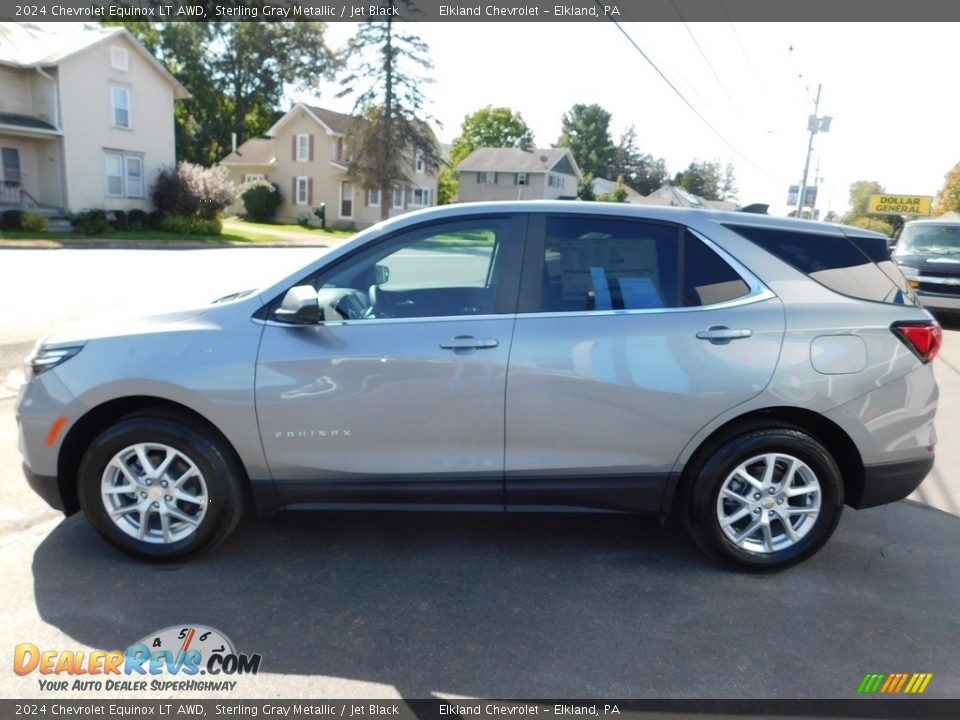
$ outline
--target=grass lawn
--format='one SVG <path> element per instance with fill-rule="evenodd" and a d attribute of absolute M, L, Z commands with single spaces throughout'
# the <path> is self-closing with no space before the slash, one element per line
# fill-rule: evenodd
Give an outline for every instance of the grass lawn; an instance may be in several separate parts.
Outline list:
<path fill-rule="evenodd" d="M 231 217 L 224 220 L 224 229 L 228 228 L 232 231 L 241 231 L 246 227 L 254 228 L 258 231 L 264 231 L 277 230 L 315 235 L 322 237 L 347 238 L 356 234 L 356 230 L 335 228 L 322 229 L 318 226 L 304 226 L 296 224 L 273 222 L 254 222 L 235 217 Z"/>

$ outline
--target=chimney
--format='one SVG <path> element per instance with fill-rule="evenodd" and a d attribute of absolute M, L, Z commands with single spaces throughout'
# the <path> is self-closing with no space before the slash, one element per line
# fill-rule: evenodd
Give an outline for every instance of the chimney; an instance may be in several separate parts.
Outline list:
<path fill-rule="evenodd" d="M 531 150 L 529 140 L 526 138 L 521 138 L 519 142 L 519 149 L 525 152 L 530 152 Z"/>
<path fill-rule="evenodd" d="M 237 135 L 236 131 L 231 133 L 232 151 L 235 153 L 237 149 Z"/>

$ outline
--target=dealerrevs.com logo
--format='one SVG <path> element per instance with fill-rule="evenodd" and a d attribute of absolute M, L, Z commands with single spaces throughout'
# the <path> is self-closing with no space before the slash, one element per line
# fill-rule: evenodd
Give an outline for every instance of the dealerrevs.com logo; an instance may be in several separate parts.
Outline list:
<path fill-rule="evenodd" d="M 37 678 L 40 690 L 49 691 L 233 691 L 238 681 L 224 677 L 258 673 L 261 660 L 261 654 L 239 654 L 230 640 L 218 630 L 200 625 L 181 625 L 167 628 L 152 634 L 122 650 L 95 650 L 91 651 L 43 649 L 32 643 L 21 643 L 15 646 L 13 668 L 19 676 L 41 675 Z"/>

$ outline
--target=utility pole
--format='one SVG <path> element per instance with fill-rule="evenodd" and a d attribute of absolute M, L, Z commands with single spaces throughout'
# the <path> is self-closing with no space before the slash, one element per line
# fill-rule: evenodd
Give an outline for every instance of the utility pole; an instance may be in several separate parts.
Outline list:
<path fill-rule="evenodd" d="M 832 119 L 830 116 L 818 117 L 819 104 L 821 95 L 822 84 L 818 84 L 817 95 L 816 94 L 814 114 L 808 117 L 808 129 L 810 133 L 802 178 L 799 188 L 796 213 L 798 218 L 802 218 L 811 156 L 812 152 L 814 137 L 818 132 L 828 132 Z"/>

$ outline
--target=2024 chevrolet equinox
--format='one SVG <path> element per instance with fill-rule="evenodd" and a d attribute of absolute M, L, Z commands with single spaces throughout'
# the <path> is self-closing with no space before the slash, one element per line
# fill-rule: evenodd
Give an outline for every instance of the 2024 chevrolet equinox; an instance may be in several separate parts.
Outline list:
<path fill-rule="evenodd" d="M 257 290 L 238 292 L 190 312 L 144 318 L 81 335 L 61 331 L 37 344 L 16 408 L 26 478 L 47 503 L 70 514 L 81 508 L 97 531 L 119 546 L 149 557 L 181 556 L 226 538 L 250 504 L 262 514 L 283 508 L 650 512 L 680 516 L 708 555 L 750 568 L 781 568 L 814 554 L 835 530 L 844 504 L 860 509 L 901 499 L 914 490 L 934 464 L 936 389 L 931 363 L 940 346 L 940 330 L 889 257 L 883 237 L 859 229 L 748 214 L 592 203 L 524 202 L 459 205 L 411 213 L 374 226 L 285 279 Z"/>

